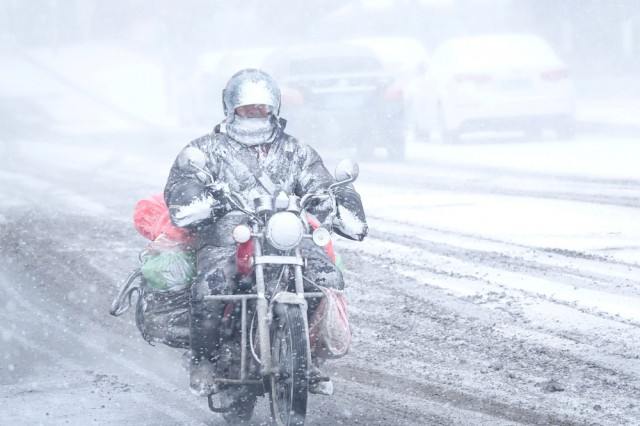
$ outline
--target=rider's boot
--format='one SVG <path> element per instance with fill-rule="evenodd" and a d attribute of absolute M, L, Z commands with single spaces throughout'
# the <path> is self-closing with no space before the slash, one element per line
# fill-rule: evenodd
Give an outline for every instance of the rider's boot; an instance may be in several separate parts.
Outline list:
<path fill-rule="evenodd" d="M 334 390 L 332 381 L 330 377 L 326 375 L 320 370 L 320 365 L 325 361 L 317 357 L 313 357 L 312 361 L 312 365 L 310 370 L 309 383 L 309 389 L 308 387 L 309 393 L 329 396 L 333 395 Z"/>
<path fill-rule="evenodd" d="M 191 354 L 190 363 L 190 387 L 193 394 L 200 396 L 207 396 L 216 392 L 217 388 L 214 381 L 215 373 L 215 361 L 218 352 L 220 335 L 219 330 L 221 316 L 223 307 L 221 303 L 210 303 L 204 310 L 204 305 L 192 302 L 191 312 L 190 333 Z"/>
<path fill-rule="evenodd" d="M 213 393 L 216 393 L 217 389 L 216 383 L 213 380 L 215 372 L 213 363 L 206 359 L 196 359 L 192 357 L 190 368 L 190 389 L 193 394 L 197 396 L 208 396 Z"/>

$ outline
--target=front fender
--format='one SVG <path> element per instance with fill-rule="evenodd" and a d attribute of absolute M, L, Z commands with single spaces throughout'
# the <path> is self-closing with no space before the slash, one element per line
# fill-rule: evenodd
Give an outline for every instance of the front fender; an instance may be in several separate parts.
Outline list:
<path fill-rule="evenodd" d="M 286 291 L 283 291 L 276 294 L 271 300 L 271 304 L 274 305 L 278 303 L 289 304 L 293 304 L 306 305 L 307 303 L 305 298 L 294 293 Z"/>
<path fill-rule="evenodd" d="M 269 323 L 273 322 L 274 313 L 278 315 L 279 307 L 285 305 L 299 305 L 303 312 L 307 312 L 307 302 L 304 297 L 298 295 L 287 291 L 283 291 L 276 294 L 271 300 L 269 307 Z"/>

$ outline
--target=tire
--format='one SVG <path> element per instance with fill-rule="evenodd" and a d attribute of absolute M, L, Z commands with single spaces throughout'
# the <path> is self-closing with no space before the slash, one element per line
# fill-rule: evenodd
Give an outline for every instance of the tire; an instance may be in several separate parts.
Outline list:
<path fill-rule="evenodd" d="M 374 153 L 374 148 L 370 144 L 370 140 L 358 140 L 356 147 L 356 154 L 358 158 L 364 160 L 368 160 L 372 158 Z"/>
<path fill-rule="evenodd" d="M 570 118 L 560 119 L 556 126 L 556 133 L 559 139 L 571 140 L 575 138 L 576 132 L 576 124 L 574 119 Z"/>
<path fill-rule="evenodd" d="M 223 417 L 228 424 L 233 425 L 239 425 L 247 423 L 251 419 L 257 399 L 257 395 L 245 386 L 229 386 L 221 391 L 220 398 L 221 406 L 225 407 L 229 407 L 229 411 L 223 413 Z"/>
<path fill-rule="evenodd" d="M 408 136 L 411 131 L 410 126 L 410 121 L 404 116 L 400 116 L 398 120 L 399 125 L 392 128 L 385 137 L 386 142 L 387 142 L 385 147 L 387 154 L 387 159 L 395 161 L 404 161 L 405 157 L 406 141 Z"/>
<path fill-rule="evenodd" d="M 386 147 L 387 152 L 387 156 L 389 160 L 402 161 L 405 159 L 405 140 L 398 140 L 396 144 L 388 146 Z"/>
<path fill-rule="evenodd" d="M 525 140 L 530 141 L 538 141 L 542 139 L 544 135 L 543 130 L 543 128 L 538 126 L 532 126 L 525 129 Z"/>
<path fill-rule="evenodd" d="M 438 121 L 438 128 L 440 135 L 442 143 L 447 144 L 458 143 L 460 134 L 458 130 L 453 129 L 449 129 L 446 124 L 446 119 L 443 107 L 440 105 L 438 108 L 438 115 L 437 113 Z"/>
<path fill-rule="evenodd" d="M 428 128 L 424 128 L 415 121 L 410 125 L 410 130 L 413 135 L 415 142 L 422 142 L 426 143 L 431 142 L 431 130 Z"/>
<path fill-rule="evenodd" d="M 308 390 L 308 340 L 306 326 L 301 307 L 297 305 L 279 305 L 272 327 L 272 364 L 277 373 L 272 374 L 270 380 L 270 402 L 272 417 L 276 425 L 303 425 L 306 417 Z"/>
<path fill-rule="evenodd" d="M 441 135 L 441 139 L 444 144 L 454 144 L 460 141 L 460 135 L 458 131 L 451 130 L 441 129 L 440 133 Z"/>

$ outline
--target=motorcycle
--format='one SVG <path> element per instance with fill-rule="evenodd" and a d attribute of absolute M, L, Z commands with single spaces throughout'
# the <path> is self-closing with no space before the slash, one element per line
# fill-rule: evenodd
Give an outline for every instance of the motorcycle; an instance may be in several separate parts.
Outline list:
<path fill-rule="evenodd" d="M 304 240 L 310 240 L 319 247 L 329 248 L 332 243 L 332 230 L 330 225 L 322 225 L 308 212 L 312 206 L 325 202 L 332 208 L 324 223 L 332 224 L 337 211 L 335 194 L 337 189 L 356 180 L 359 172 L 358 165 L 348 160 L 339 163 L 335 172 L 336 182 L 325 190 L 300 197 L 283 192 L 257 197 L 249 203 L 225 186 L 215 182 L 203 167 L 203 159 L 195 158 L 189 161 L 201 174 L 203 179 L 210 188 L 223 196 L 230 207 L 244 214 L 248 221 L 233 227 L 232 236 L 237 245 L 236 262 L 238 277 L 236 290 L 231 294 L 205 296 L 205 301 L 224 303 L 224 312 L 220 326 L 222 339 L 216 366 L 216 390 L 207 397 L 210 410 L 221 414 L 231 424 L 250 420 L 259 396 L 268 396 L 273 421 L 279 425 L 300 425 L 305 423 L 309 387 L 315 381 L 329 380 L 318 375 L 313 369 L 308 316 L 309 300 L 316 304 L 325 294 L 321 291 L 304 291 L 307 278 L 302 275 L 306 264 L 301 247 Z M 122 301 L 131 297 L 131 287 L 126 282 L 113 304 L 112 313 L 122 314 Z M 217 394 L 219 405 L 214 401 Z"/>

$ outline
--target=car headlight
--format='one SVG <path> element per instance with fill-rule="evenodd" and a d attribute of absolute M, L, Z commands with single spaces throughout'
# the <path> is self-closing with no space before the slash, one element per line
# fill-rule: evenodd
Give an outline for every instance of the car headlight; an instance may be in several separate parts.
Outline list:
<path fill-rule="evenodd" d="M 275 248 L 279 250 L 289 250 L 297 246 L 300 242 L 303 236 L 304 231 L 302 223 L 299 217 L 295 214 L 291 212 L 280 212 L 273 215 L 266 225 L 265 235 L 268 242 Z"/>

